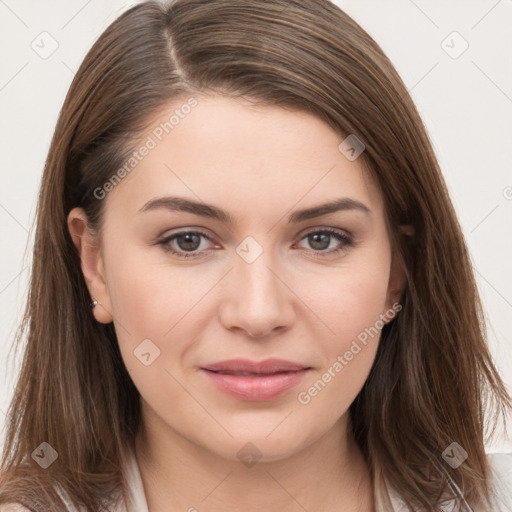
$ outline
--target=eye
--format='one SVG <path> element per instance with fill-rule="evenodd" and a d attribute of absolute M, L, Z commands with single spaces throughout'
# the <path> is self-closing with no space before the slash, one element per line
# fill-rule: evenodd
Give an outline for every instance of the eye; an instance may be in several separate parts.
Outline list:
<path fill-rule="evenodd" d="M 201 245 L 204 239 L 213 243 L 211 237 L 200 231 L 182 231 L 159 239 L 157 242 L 165 251 L 182 258 L 196 258 L 204 256 L 208 249 Z M 322 256 L 337 254 L 347 250 L 353 243 L 352 237 L 341 231 L 328 228 L 325 228 L 312 231 L 303 236 L 301 240 L 307 240 L 313 252 Z M 338 244 L 333 248 L 329 249 L 333 241 Z"/>
<path fill-rule="evenodd" d="M 200 257 L 206 249 L 201 246 L 202 239 L 211 240 L 206 234 L 199 231 L 183 231 L 160 239 L 157 243 L 166 251 L 183 258 Z"/>
<path fill-rule="evenodd" d="M 306 234 L 301 240 L 306 240 L 315 253 L 323 253 L 322 256 L 336 254 L 347 250 L 353 243 L 352 237 L 342 231 L 326 228 L 315 230 Z M 332 242 L 339 244 L 333 248 L 326 250 L 330 247 Z"/>

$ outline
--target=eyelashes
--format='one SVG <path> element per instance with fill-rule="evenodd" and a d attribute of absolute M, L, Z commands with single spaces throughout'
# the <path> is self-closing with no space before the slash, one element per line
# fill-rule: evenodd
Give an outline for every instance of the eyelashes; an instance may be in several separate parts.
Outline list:
<path fill-rule="evenodd" d="M 177 241 L 175 240 L 185 239 L 186 243 L 194 245 L 195 241 L 199 239 L 204 238 L 211 241 L 210 237 L 204 233 L 197 231 L 183 231 L 164 238 L 157 243 L 167 252 L 169 252 L 179 257 L 186 258 L 195 258 L 200 257 L 202 253 L 195 251 L 193 252 L 184 250 L 180 251 L 177 250 L 172 247 L 172 242 Z"/>
<path fill-rule="evenodd" d="M 317 245 L 317 249 L 313 247 L 310 251 L 315 257 L 331 257 L 346 252 L 353 244 L 353 238 L 345 232 L 336 229 L 328 228 L 322 228 L 311 230 L 301 237 L 300 242 L 306 239 L 311 246 Z M 207 252 L 212 251 L 208 249 L 199 250 L 203 239 L 213 242 L 210 236 L 199 230 L 186 230 L 158 239 L 156 244 L 162 247 L 164 251 L 173 255 L 179 258 L 198 258 L 205 257 Z M 331 245 L 332 238 L 338 242 L 338 246 L 333 249 L 325 250 L 324 244 L 327 238 L 327 247 Z"/>

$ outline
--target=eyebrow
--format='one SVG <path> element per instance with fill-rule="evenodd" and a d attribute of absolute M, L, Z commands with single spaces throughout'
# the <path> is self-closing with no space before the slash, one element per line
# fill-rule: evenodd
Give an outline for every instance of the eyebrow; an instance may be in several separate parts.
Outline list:
<path fill-rule="evenodd" d="M 185 212 L 204 217 L 218 220 L 224 223 L 231 224 L 235 224 L 235 219 L 232 215 L 218 207 L 201 202 L 179 197 L 161 197 L 149 201 L 138 211 L 141 213 L 154 210 L 163 209 L 174 211 Z M 305 209 L 295 211 L 288 217 L 288 223 L 297 223 L 325 215 L 341 211 L 348 211 L 353 210 L 360 211 L 368 215 L 372 215 L 371 210 L 364 204 L 356 200 L 349 198 L 341 198 L 329 202 Z"/>

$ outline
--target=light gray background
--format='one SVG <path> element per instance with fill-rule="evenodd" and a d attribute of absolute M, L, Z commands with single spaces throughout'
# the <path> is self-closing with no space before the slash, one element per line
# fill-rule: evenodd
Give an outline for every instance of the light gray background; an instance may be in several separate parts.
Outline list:
<path fill-rule="evenodd" d="M 491 351 L 508 387 L 512 392 L 512 235 L 512 66 L 512 1 L 424 0 L 337 0 L 337 4 L 345 10 L 377 40 L 399 71 L 423 115 L 468 242 L 488 318 Z M 88 0 L 31 1 L 0 0 L 0 146 L 0 259 L 0 436 L 3 436 L 4 417 L 12 392 L 20 357 L 9 356 L 15 327 L 20 320 L 28 283 L 32 237 L 32 225 L 42 170 L 59 111 L 74 74 L 86 53 L 103 30 L 124 10 L 138 2 Z M 501 432 L 500 438 L 488 446 L 489 451 L 512 451 L 512 441 Z M 56 43 L 59 47 L 46 59 L 39 54 L 49 52 Z"/>

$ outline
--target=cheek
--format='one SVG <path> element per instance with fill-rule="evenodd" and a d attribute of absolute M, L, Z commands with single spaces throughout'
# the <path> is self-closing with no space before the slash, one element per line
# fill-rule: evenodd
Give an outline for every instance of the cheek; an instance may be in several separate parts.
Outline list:
<path fill-rule="evenodd" d="M 167 266 L 161 263 L 155 265 L 143 251 L 133 251 L 128 255 L 124 255 L 117 259 L 108 273 L 108 285 L 114 317 L 135 335 L 160 338 L 170 329 L 177 320 L 183 317 L 195 302 L 207 291 L 208 283 L 194 276 L 194 271 L 183 268 Z"/>
<path fill-rule="evenodd" d="M 179 322 L 178 330 L 183 330 L 196 311 L 189 315 L 209 292 L 219 279 L 214 269 L 205 270 L 200 266 L 175 265 L 150 262 L 146 248 L 140 250 L 134 249 L 116 254 L 111 247 L 106 260 L 110 262 L 107 272 L 112 311 L 116 323 L 124 328 L 119 332 L 124 339 L 128 332 L 133 339 L 132 344 L 145 338 L 164 339 Z M 318 329 L 324 331 L 322 338 L 327 343 L 328 353 L 333 349 L 341 349 L 362 331 L 375 323 L 380 313 L 384 313 L 389 272 L 389 260 L 384 243 L 365 248 L 348 260 L 346 265 L 326 269 L 325 273 L 304 274 L 296 278 L 290 277 L 296 291 L 307 307 L 317 319 Z M 207 300 L 199 309 L 205 307 Z"/>
<path fill-rule="evenodd" d="M 383 257 L 379 260 L 375 260 L 360 266 L 349 266 L 337 270 L 329 274 L 329 279 L 325 280 L 320 286 L 316 285 L 313 292 L 307 292 L 307 303 L 329 329 L 324 339 L 328 342 L 327 350 L 331 355 L 333 350 L 344 350 L 347 345 L 362 332 L 376 323 L 385 312 L 389 274 L 389 258 Z"/>
<path fill-rule="evenodd" d="M 327 291 L 323 289 L 324 308 L 322 314 L 325 322 L 335 333 L 317 337 L 320 342 L 316 344 L 316 350 L 321 356 L 322 363 L 298 391 L 296 398 L 307 417 L 322 418 L 322 425 L 333 425 L 348 409 L 362 388 L 368 376 L 376 355 L 382 328 L 384 324 L 380 317 L 385 311 L 385 304 L 387 280 L 378 275 L 352 273 L 349 279 L 340 279 L 339 284 L 342 288 L 329 296 Z"/>
<path fill-rule="evenodd" d="M 132 250 L 129 254 L 121 254 L 108 271 L 108 285 L 116 333 L 124 362 L 142 396 L 151 397 L 162 391 L 179 393 L 179 386 L 175 389 L 176 383 L 171 374 L 178 378 L 188 354 L 195 349 L 195 340 L 200 339 L 202 325 L 201 320 L 215 313 L 208 307 L 208 300 L 204 300 L 218 279 L 217 274 L 200 277 L 198 267 L 173 266 L 160 263 L 155 264 L 148 256 L 147 251 Z"/>
<path fill-rule="evenodd" d="M 180 364 L 181 357 L 194 337 L 193 330 L 187 313 L 198 300 L 200 284 L 196 283 L 191 287 L 191 274 L 180 269 L 160 264 L 148 264 L 149 260 L 147 254 L 133 250 L 129 254 L 121 255 L 110 268 L 108 274 L 108 284 L 115 327 L 121 353 L 125 366 L 141 395 L 153 406 L 157 406 L 157 401 L 179 396 L 180 388 L 173 376 L 179 377 L 172 366 Z"/>
<path fill-rule="evenodd" d="M 321 286 L 315 288 L 315 293 L 308 296 L 308 304 L 330 329 L 330 332 L 322 325 L 323 335 L 317 337 L 316 349 L 321 356 L 322 365 L 301 388 L 297 396 L 298 402 L 315 415 L 327 415 L 332 423 L 346 411 L 361 389 L 367 378 L 375 357 L 384 324 L 381 317 L 386 311 L 386 302 L 390 260 L 383 249 L 379 257 L 360 258 L 360 265 L 347 266 L 330 275 L 330 279 Z"/>

